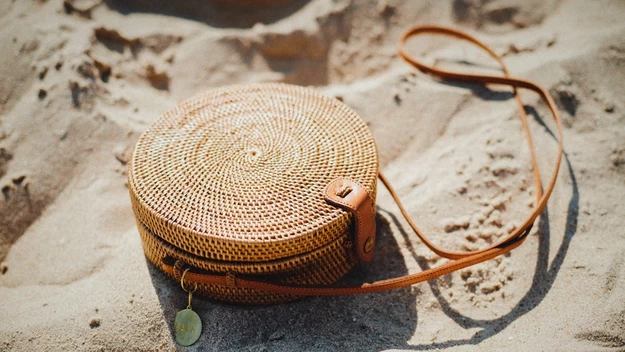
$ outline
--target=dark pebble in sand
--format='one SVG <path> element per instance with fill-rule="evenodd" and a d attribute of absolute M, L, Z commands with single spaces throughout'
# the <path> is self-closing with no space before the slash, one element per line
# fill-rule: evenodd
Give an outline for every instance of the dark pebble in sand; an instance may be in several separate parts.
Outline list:
<path fill-rule="evenodd" d="M 100 319 L 92 319 L 89 324 L 90 328 L 95 328 L 99 327 L 101 323 Z"/>

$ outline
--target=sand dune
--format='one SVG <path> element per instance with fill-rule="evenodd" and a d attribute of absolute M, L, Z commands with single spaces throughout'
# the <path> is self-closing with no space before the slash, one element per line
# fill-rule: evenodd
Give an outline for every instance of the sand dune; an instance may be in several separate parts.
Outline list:
<path fill-rule="evenodd" d="M 403 63 L 396 54 L 397 38 L 410 25 L 428 23 L 451 25 L 472 32 L 502 55 L 514 76 L 532 79 L 549 88 L 564 118 L 566 155 L 552 199 L 525 244 L 510 254 L 414 287 L 385 293 L 351 297 L 310 298 L 288 304 L 258 308 L 225 305 L 197 299 L 193 305 L 204 321 L 204 335 L 190 350 L 282 351 L 307 350 L 559 350 L 564 351 L 621 350 L 625 349 L 625 238 L 622 230 L 625 207 L 625 82 L 625 3 L 618 1 L 549 1 L 461 0 L 432 2 L 380 0 L 279 0 L 250 12 L 259 2 L 193 1 L 38 0 L 0 2 L 0 298 L 0 350 L 176 350 L 172 334 L 173 317 L 186 303 L 185 293 L 145 261 L 126 189 L 126 164 L 136 139 L 163 111 L 199 91 L 232 83 L 278 81 L 311 86 L 348 104 L 367 122 L 377 142 L 382 166 L 417 223 L 438 245 L 457 250 L 475 250 L 494 242 L 515 228 L 529 214 L 535 194 L 527 147 L 510 90 L 440 82 Z M 374 261 L 357 269 L 345 279 L 351 283 L 413 273 L 445 262 L 426 249 L 411 233 L 387 193 L 378 192 L 379 249 Z M 410 50 L 429 63 L 466 71 L 497 73 L 499 68 L 475 48 L 447 39 L 427 37 L 409 42 Z M 554 127 L 544 105 L 534 94 L 524 93 L 543 178 L 547 180 L 555 153 Z"/>

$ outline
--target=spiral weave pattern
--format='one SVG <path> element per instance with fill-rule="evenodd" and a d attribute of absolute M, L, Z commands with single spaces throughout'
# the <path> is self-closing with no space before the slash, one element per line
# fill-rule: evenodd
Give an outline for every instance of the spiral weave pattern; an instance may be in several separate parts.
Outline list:
<path fill-rule="evenodd" d="M 287 282 L 308 283 L 332 283 L 346 273 L 352 266 L 342 245 L 350 235 L 351 214 L 326 203 L 322 191 L 336 177 L 350 178 L 362 184 L 375 199 L 378 159 L 374 141 L 365 123 L 343 103 L 304 87 L 275 83 L 230 86 L 213 90 L 196 96 L 168 111 L 141 136 L 135 148 L 129 168 L 129 186 L 132 204 L 148 258 L 158 266 L 164 256 L 172 257 L 204 270 L 260 275 Z M 217 299 L 248 303 L 267 303 L 287 297 L 259 298 L 249 292 L 213 292 L 206 288 L 206 293 Z"/>

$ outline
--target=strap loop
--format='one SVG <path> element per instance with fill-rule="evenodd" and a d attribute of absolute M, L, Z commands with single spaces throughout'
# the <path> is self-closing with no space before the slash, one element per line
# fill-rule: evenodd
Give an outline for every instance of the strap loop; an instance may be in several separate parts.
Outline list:
<path fill-rule="evenodd" d="M 353 222 L 355 223 L 353 241 L 355 245 L 354 252 L 358 260 L 367 262 L 373 260 L 375 238 L 376 234 L 375 217 L 375 208 L 368 191 L 358 183 L 352 180 L 341 177 L 339 177 L 328 184 L 324 191 L 324 199 L 329 203 L 350 212 L 353 216 Z"/>

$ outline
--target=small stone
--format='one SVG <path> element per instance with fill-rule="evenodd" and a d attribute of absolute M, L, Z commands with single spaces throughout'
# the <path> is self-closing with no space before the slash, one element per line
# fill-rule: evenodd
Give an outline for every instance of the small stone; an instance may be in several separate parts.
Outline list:
<path fill-rule="evenodd" d="M 8 265 L 6 263 L 2 263 L 1 265 L 0 263 L 0 273 L 4 275 L 8 270 Z"/>
<path fill-rule="evenodd" d="M 485 294 L 489 294 L 499 290 L 501 287 L 499 283 L 484 287 L 481 288 L 481 292 Z"/>
<path fill-rule="evenodd" d="M 40 101 L 41 100 L 45 99 L 47 95 L 47 91 L 44 89 L 39 89 L 38 93 L 38 97 Z"/>
<path fill-rule="evenodd" d="M 400 105 L 402 100 L 399 94 L 400 93 L 395 93 L 393 97 L 396 104 L 399 105 Z"/>
<path fill-rule="evenodd" d="M 465 237 L 468 241 L 473 243 L 477 241 L 477 236 L 474 234 L 468 233 Z"/>
<path fill-rule="evenodd" d="M 615 109 L 615 106 L 612 104 L 609 105 L 604 108 L 605 112 L 609 113 L 613 113 Z"/>
<path fill-rule="evenodd" d="M 41 71 L 39 73 L 39 79 L 42 80 L 44 79 L 48 71 L 48 68 L 47 67 L 43 67 Z"/>
<path fill-rule="evenodd" d="M 553 37 L 546 43 L 547 47 L 551 47 L 552 46 L 557 42 L 557 38 L 555 36 Z"/>
<path fill-rule="evenodd" d="M 100 319 L 94 318 L 93 320 L 92 318 L 89 324 L 89 325 L 91 329 L 97 328 L 99 327 L 101 323 Z"/>

